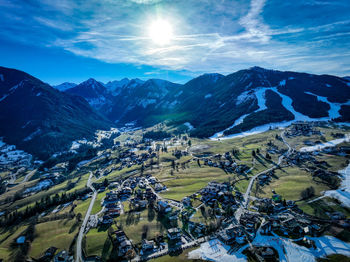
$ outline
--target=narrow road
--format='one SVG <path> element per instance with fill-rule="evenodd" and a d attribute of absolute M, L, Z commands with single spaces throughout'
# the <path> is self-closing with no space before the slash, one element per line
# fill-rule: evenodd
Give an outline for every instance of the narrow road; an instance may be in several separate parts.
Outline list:
<path fill-rule="evenodd" d="M 95 188 L 92 186 L 91 179 L 93 175 L 93 174 L 90 170 L 90 175 L 88 180 L 87 183 L 87 187 L 88 187 L 93 191 L 93 195 L 88 209 L 85 215 L 82 226 L 80 228 L 79 234 L 77 239 L 76 250 L 76 262 L 80 262 L 83 261 L 82 252 L 82 241 L 85 231 L 86 226 L 88 221 L 94 204 L 97 196 L 97 192 Z"/>
<path fill-rule="evenodd" d="M 38 170 L 36 169 L 34 169 L 34 170 L 28 173 L 25 177 L 21 183 L 27 182 L 32 175 Z"/>
<path fill-rule="evenodd" d="M 257 174 L 251 178 L 246 191 L 243 198 L 243 203 L 241 203 L 241 205 L 237 210 L 235 214 L 235 217 L 238 222 L 239 220 L 239 219 L 242 214 L 244 209 L 246 209 L 249 203 L 249 196 L 253 185 L 256 178 L 263 174 L 264 174 L 277 168 L 278 168 L 285 156 L 289 155 L 293 149 L 286 141 L 284 137 L 284 130 L 281 134 L 282 141 L 287 145 L 288 149 L 288 151 L 279 157 L 277 165 L 276 165 Z"/>

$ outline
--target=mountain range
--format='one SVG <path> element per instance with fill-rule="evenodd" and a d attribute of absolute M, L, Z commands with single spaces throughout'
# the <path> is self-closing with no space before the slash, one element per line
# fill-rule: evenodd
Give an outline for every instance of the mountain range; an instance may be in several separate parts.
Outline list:
<path fill-rule="evenodd" d="M 69 146 L 73 140 L 84 137 L 88 138 L 93 136 L 96 129 L 105 129 L 110 127 L 111 123 L 104 117 L 94 111 L 84 98 L 59 91 L 49 85 L 30 75 L 21 71 L 0 67 L 0 135 L 6 143 L 15 145 L 19 148 L 38 156 L 43 160 L 55 152 L 61 151 Z"/>
<path fill-rule="evenodd" d="M 317 120 L 331 120 L 337 122 L 350 122 L 350 78 L 333 76 L 271 70 L 255 67 L 239 71 L 225 76 L 220 74 L 205 74 L 195 78 L 182 85 L 159 79 L 142 80 L 125 78 L 119 81 L 112 81 L 105 84 L 91 78 L 79 84 L 66 83 L 53 87 L 21 71 L 0 67 L 0 108 L 2 113 L 0 117 L 0 133 L 7 141 L 33 153 L 53 152 L 68 145 L 75 138 L 92 136 L 95 130 L 117 126 L 121 126 L 133 121 L 137 126 L 146 127 L 163 121 L 176 127 L 186 124 L 192 136 L 205 137 L 236 134 L 269 124 L 300 120 L 310 121 Z M 38 145 L 38 141 L 50 141 L 44 145 Z"/>

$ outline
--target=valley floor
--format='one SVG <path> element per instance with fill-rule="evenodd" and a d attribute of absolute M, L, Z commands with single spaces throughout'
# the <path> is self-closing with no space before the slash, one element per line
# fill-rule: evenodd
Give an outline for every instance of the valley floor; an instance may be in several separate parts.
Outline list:
<path fill-rule="evenodd" d="M 102 261 L 113 261 L 127 256 L 135 261 L 154 259 L 158 261 L 183 261 L 189 259 L 198 259 L 214 261 L 246 261 L 261 255 L 258 247 L 265 246 L 271 247 L 278 256 L 280 261 L 312 261 L 335 254 L 340 254 L 350 257 L 349 206 L 350 196 L 349 129 L 325 125 L 305 127 L 309 132 L 299 134 L 293 125 L 282 129 L 273 129 L 249 135 L 245 134 L 228 139 L 199 139 L 189 137 L 185 134 L 162 140 L 153 139 L 143 140 L 143 130 L 128 131 L 113 139 L 112 146 L 100 148 L 97 156 L 84 159 L 69 172 L 64 159 L 43 171 L 39 166 L 25 169 L 13 176 L 16 167 L 3 169 L 0 174 L 3 179 L 12 179 L 12 183 L 0 197 L 1 222 L 0 257 L 6 261 L 30 257 L 37 259 L 44 256 L 49 247 L 56 247 L 55 256 L 64 249 L 71 258 L 78 261 L 98 256 Z M 34 192 L 28 191 L 47 179 L 54 181 L 51 185 Z M 292 218 L 296 223 L 295 228 L 289 228 L 286 221 Z M 18 242 L 21 236 L 25 237 L 25 243 Z M 172 238 L 171 234 L 179 230 L 179 234 Z M 229 239 L 223 240 L 222 235 L 227 235 Z"/>

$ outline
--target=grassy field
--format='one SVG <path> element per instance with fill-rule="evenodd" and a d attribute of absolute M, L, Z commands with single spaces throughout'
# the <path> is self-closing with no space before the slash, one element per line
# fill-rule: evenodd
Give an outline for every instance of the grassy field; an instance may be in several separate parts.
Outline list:
<path fill-rule="evenodd" d="M 175 262 L 182 262 L 187 261 L 185 262 L 190 262 L 199 261 L 197 260 L 188 259 L 188 253 L 198 248 L 195 248 L 197 247 L 193 248 L 192 248 L 184 250 L 180 255 L 176 256 L 172 256 L 168 255 L 164 256 L 151 260 L 153 262 L 170 262 L 168 261 Z"/>
<path fill-rule="evenodd" d="M 147 240 L 155 237 L 158 235 L 163 235 L 166 231 L 162 224 L 157 219 L 157 215 L 155 211 L 151 209 L 147 209 L 140 212 L 133 212 L 125 213 L 116 219 L 117 225 L 121 227 L 129 238 L 132 239 L 134 244 L 140 243 L 142 239 L 142 233 L 147 229 Z"/>
<path fill-rule="evenodd" d="M 98 193 L 94 204 L 92 210 L 91 214 L 95 214 L 102 210 L 101 202 L 102 200 L 106 195 L 106 193 L 109 191 L 104 191 L 106 192 Z"/>
<path fill-rule="evenodd" d="M 311 203 L 310 204 L 305 202 L 301 203 L 299 206 L 304 212 L 318 217 L 327 219 L 329 218 L 326 213 L 328 212 L 330 213 L 338 211 L 338 212 L 342 212 L 348 218 L 350 218 L 350 209 L 348 208 L 343 207 L 335 200 L 327 197 Z"/>
<path fill-rule="evenodd" d="M 95 229 L 91 229 L 86 236 L 85 241 L 85 251 L 88 257 L 89 256 L 96 256 L 96 255 L 100 257 L 105 261 L 108 257 L 112 249 L 112 244 L 108 236 L 108 232 L 103 230 Z"/>
<path fill-rule="evenodd" d="M 12 243 L 23 233 L 26 228 L 26 226 L 20 225 L 21 226 L 16 226 L 5 229 L 1 229 L 0 234 L 0 259 L 2 259 L 5 261 L 9 261 L 11 257 L 11 253 L 14 251 L 11 248 L 11 243 Z"/>
<path fill-rule="evenodd" d="M 71 220 L 72 219 L 68 219 L 64 220 L 51 221 L 47 222 L 38 224 L 35 226 L 36 232 L 36 236 L 34 240 L 31 245 L 31 249 L 30 250 L 29 255 L 36 258 L 40 256 L 46 249 L 52 246 L 56 247 L 60 250 L 66 250 L 68 251 L 71 244 L 73 240 L 79 229 L 79 225 L 77 224 L 75 219 Z"/>
<path fill-rule="evenodd" d="M 74 213 L 76 214 L 81 213 L 83 216 L 84 217 L 90 204 L 91 200 L 91 198 L 89 198 L 85 200 L 79 200 L 75 201 L 76 207 L 74 209 Z"/>
<path fill-rule="evenodd" d="M 228 178 L 233 175 L 227 175 L 222 169 L 216 168 L 206 166 L 198 167 L 197 163 L 190 163 L 190 168 L 182 169 L 180 167 L 178 172 L 175 169 L 173 177 L 170 173 L 170 169 L 168 169 L 162 173 L 154 175 L 163 182 L 163 184 L 167 186 L 168 190 L 161 192 L 161 195 L 166 198 L 177 200 L 182 200 L 184 197 L 192 194 L 204 187 L 211 181 L 223 182 L 228 181 Z"/>
<path fill-rule="evenodd" d="M 257 148 L 264 149 L 270 140 L 277 146 L 281 149 L 287 149 L 283 142 L 275 138 L 276 135 L 281 133 L 281 130 L 271 130 L 266 132 L 250 136 L 228 139 L 217 141 L 198 139 L 191 139 L 193 146 L 204 145 L 208 147 L 204 151 L 213 154 L 228 152 L 231 152 L 233 148 L 239 149 L 242 154 L 243 160 L 246 156 L 251 159 L 251 152 L 254 148 L 255 151 Z"/>
<path fill-rule="evenodd" d="M 262 197 L 267 197 L 269 198 L 273 195 L 272 190 L 275 190 L 279 194 L 286 200 L 299 200 L 301 192 L 306 188 L 310 186 L 314 187 L 316 196 L 320 196 L 322 191 L 330 189 L 326 185 L 318 183 L 312 180 L 312 175 L 296 167 L 289 167 L 281 170 L 277 169 L 275 172 L 276 178 L 272 180 L 270 184 L 258 189 L 257 196 Z M 254 186 L 253 195 L 256 193 L 256 189 Z"/>

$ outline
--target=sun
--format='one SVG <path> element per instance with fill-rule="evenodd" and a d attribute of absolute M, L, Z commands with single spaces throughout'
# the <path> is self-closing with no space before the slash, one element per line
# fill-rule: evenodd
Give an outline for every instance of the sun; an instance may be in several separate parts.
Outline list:
<path fill-rule="evenodd" d="M 172 27 L 168 21 L 162 19 L 158 19 L 158 20 L 152 22 L 149 29 L 149 35 L 153 42 L 159 45 L 163 45 L 168 44 L 173 37 L 173 32 Z"/>

